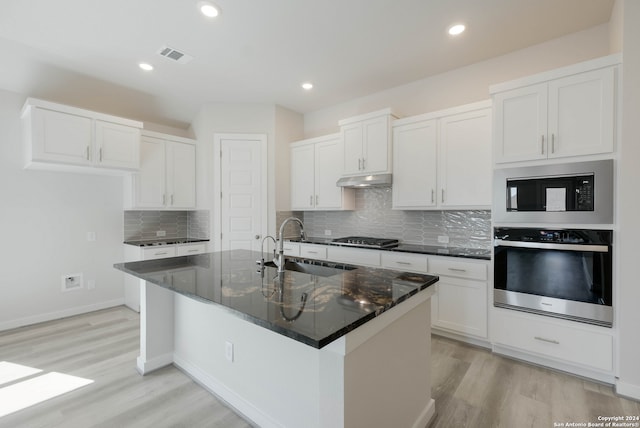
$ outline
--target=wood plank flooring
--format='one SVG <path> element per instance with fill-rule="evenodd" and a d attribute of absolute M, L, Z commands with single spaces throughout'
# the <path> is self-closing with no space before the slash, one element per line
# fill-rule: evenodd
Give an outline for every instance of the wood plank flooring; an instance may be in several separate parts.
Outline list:
<path fill-rule="evenodd" d="M 8 331 L 0 332 L 0 360 L 42 369 L 45 373 L 53 371 L 95 380 L 93 384 L 0 418 L 0 428 L 151 427 L 247 427 L 252 426 L 227 406 L 174 367 L 168 367 L 143 377 L 134 370 L 139 344 L 139 315 L 124 306 Z M 489 351 L 434 335 L 432 345 L 433 395 L 436 401 L 437 414 L 431 428 L 470 427 L 553 427 L 554 423 L 579 422 L 597 422 L 597 416 L 640 415 L 640 403 L 615 396 L 611 387 L 495 355 Z"/>

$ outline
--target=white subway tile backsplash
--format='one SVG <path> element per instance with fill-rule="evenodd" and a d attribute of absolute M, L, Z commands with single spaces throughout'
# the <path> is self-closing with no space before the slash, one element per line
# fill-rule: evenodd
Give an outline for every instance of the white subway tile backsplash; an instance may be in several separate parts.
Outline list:
<path fill-rule="evenodd" d="M 137 240 L 158 239 L 157 231 L 165 231 L 163 238 L 169 238 L 167 239 L 188 237 L 190 238 L 209 239 L 209 211 L 124 211 L 124 240 Z"/>

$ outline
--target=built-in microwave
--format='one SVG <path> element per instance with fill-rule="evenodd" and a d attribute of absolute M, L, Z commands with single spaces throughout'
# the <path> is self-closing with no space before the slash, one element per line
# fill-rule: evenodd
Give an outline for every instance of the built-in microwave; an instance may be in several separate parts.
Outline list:
<path fill-rule="evenodd" d="M 495 223 L 549 223 L 572 224 L 613 224 L 613 159 L 596 161 L 500 169 L 494 170 L 494 194 L 493 215 Z"/>

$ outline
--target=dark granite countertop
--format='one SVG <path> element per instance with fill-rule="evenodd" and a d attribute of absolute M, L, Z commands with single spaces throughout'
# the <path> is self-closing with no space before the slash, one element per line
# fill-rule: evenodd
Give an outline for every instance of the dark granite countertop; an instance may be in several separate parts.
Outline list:
<path fill-rule="evenodd" d="M 152 283 L 200 301 L 221 305 L 240 317 L 268 329 L 316 348 L 321 348 L 437 282 L 438 276 L 405 273 L 382 269 L 348 266 L 324 263 L 324 267 L 335 266 L 340 270 L 330 272 L 332 276 L 324 276 L 288 270 L 279 276 L 275 267 L 265 267 L 261 272 L 255 261 L 261 258 L 261 253 L 244 250 L 234 250 L 189 256 L 115 264 L 115 268 Z M 313 269 L 317 265 L 303 265 Z"/>
<path fill-rule="evenodd" d="M 144 240 L 130 240 L 124 241 L 124 244 L 135 246 L 139 246 L 143 247 L 148 246 L 160 246 L 164 245 L 185 244 L 190 243 L 209 242 L 209 239 L 189 238 L 160 238 L 162 239 Z"/>
<path fill-rule="evenodd" d="M 412 244 L 401 244 L 396 247 L 376 249 L 383 251 L 389 251 L 415 253 L 430 255 L 436 255 L 476 259 L 487 260 L 491 260 L 491 250 L 487 249 L 470 248 L 460 247 L 436 246 Z M 328 245 L 341 245 L 332 241 L 332 238 L 325 238 L 309 237 L 304 241 L 298 238 L 287 239 L 292 242 Z M 358 248 L 351 245 L 350 248 Z"/>

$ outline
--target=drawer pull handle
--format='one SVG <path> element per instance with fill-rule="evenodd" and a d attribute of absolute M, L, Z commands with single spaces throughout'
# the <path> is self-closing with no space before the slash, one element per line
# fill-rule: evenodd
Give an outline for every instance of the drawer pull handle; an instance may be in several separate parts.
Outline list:
<path fill-rule="evenodd" d="M 307 251 L 307 253 L 312 254 L 318 254 L 318 251 Z"/>
<path fill-rule="evenodd" d="M 166 251 L 164 252 L 156 252 L 155 255 L 164 255 L 168 254 Z"/>
<path fill-rule="evenodd" d="M 467 272 L 467 270 L 466 269 L 458 268 L 453 268 L 449 267 L 448 270 L 456 272 Z"/>
<path fill-rule="evenodd" d="M 400 261 L 396 261 L 397 264 L 404 265 L 409 265 L 409 266 L 413 264 L 409 262 Z"/>
<path fill-rule="evenodd" d="M 188 252 L 197 252 L 200 250 L 196 249 L 192 249 L 188 250 Z"/>
<path fill-rule="evenodd" d="M 553 339 L 549 339 L 537 336 L 535 336 L 534 339 L 536 340 L 559 345 L 561 343 L 558 341 Z"/>

